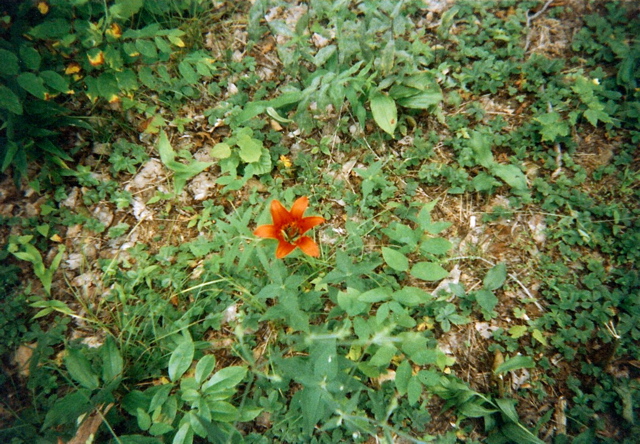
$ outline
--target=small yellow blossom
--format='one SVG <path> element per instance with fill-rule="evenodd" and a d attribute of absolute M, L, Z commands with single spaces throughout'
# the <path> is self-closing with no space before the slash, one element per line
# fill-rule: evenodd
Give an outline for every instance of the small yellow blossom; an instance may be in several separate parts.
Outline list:
<path fill-rule="evenodd" d="M 65 74 L 68 75 L 76 74 L 80 72 L 81 71 L 81 67 L 79 63 L 75 62 L 72 62 L 66 66 L 65 70 Z"/>
<path fill-rule="evenodd" d="M 47 2 L 43 1 L 39 1 L 37 4 L 37 8 L 42 15 L 46 15 L 49 11 L 49 6 Z"/>
<path fill-rule="evenodd" d="M 286 156 L 285 155 L 281 155 L 279 159 L 282 164 L 285 168 L 291 168 L 292 164 L 291 160 Z"/>

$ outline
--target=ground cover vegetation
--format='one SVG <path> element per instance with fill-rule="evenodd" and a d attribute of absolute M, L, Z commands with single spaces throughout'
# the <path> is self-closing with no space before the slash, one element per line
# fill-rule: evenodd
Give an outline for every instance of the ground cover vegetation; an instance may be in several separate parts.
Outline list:
<path fill-rule="evenodd" d="M 640 396 L 640 277 L 639 160 L 640 126 L 640 12 L 634 3 L 582 1 L 352 1 L 50 0 L 4 4 L 0 22 L 0 266 L 1 440 L 5 442 L 234 443 L 436 442 L 553 443 L 636 442 Z"/>

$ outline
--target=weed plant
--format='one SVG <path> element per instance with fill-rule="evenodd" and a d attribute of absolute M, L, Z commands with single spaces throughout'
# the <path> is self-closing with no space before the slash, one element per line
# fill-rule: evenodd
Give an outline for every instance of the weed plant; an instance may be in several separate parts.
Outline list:
<path fill-rule="evenodd" d="M 568 6 L 534 1 L 456 2 L 443 11 L 431 11 L 420 1 L 305 2 L 257 0 L 244 9 L 222 1 L 53 1 L 22 4 L 5 15 L 1 46 L 3 170 L 39 198 L 33 215 L 3 206 L 0 278 L 3 369 L 2 440 L 13 443 L 57 441 L 215 443 L 455 442 L 524 443 L 632 442 L 637 430 L 640 283 L 638 248 L 640 241 L 637 143 L 640 139 L 639 23 L 630 4 L 589 2 L 580 18 Z M 566 46 L 545 48 L 539 33 L 570 20 L 582 23 Z M 56 137 L 64 125 L 80 122 L 94 131 L 95 143 L 66 144 Z M 19 346 L 28 356 L 18 373 L 15 357 Z"/>

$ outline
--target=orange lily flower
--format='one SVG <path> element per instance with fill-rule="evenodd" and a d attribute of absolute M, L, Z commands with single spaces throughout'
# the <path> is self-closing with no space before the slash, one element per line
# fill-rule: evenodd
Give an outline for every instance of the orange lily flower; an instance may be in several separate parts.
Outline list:
<path fill-rule="evenodd" d="M 292 252 L 295 248 L 299 248 L 306 254 L 317 258 L 320 254 L 319 247 L 311 237 L 302 235 L 307 231 L 316 226 L 325 222 L 324 218 L 318 216 L 302 217 L 309 204 L 309 199 L 305 196 L 297 199 L 289 212 L 278 200 L 273 200 L 270 208 L 273 224 L 260 226 L 254 231 L 254 235 L 264 238 L 269 238 L 278 240 L 278 246 L 276 252 L 276 258 L 283 258 Z"/>

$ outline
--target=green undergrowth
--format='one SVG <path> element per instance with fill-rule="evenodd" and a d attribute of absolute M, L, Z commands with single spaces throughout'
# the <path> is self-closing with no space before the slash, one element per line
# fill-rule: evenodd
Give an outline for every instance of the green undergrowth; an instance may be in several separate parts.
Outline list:
<path fill-rule="evenodd" d="M 250 442 L 480 442 L 499 443 L 632 442 L 637 429 L 640 283 L 638 268 L 640 237 L 637 145 L 640 140 L 639 24 L 628 4 L 588 3 L 582 26 L 562 54 L 531 50 L 541 1 L 459 2 L 426 22 L 423 1 L 293 2 L 257 0 L 245 11 L 221 1 L 210 11 L 208 2 L 48 2 L 48 11 L 21 4 L 4 33 L 0 53 L 12 62 L 0 69 L 7 93 L 0 103 L 4 142 L 3 171 L 39 193 L 38 214 L 28 217 L 1 215 L 0 288 L 4 310 L 0 323 L 3 369 L 2 440 L 14 443 L 96 438 L 94 442 Z M 275 198 L 289 208 L 300 195 L 311 199 L 307 215 L 320 215 L 327 221 L 310 232 L 320 246 L 320 257 L 307 257 L 299 249 L 284 259 L 275 259 L 275 241 L 257 239 L 255 226 L 272 223 L 268 205 Z M 32 131 L 34 106 L 73 120 L 85 112 L 96 144 L 68 147 L 56 138 L 57 119 L 41 134 Z M 245 48 L 210 55 L 201 35 L 218 20 L 246 30 Z M 125 186 L 155 159 L 168 175 L 142 191 Z M 83 251 L 64 235 L 80 225 L 105 253 Z M 197 201 L 191 184 L 209 172 L 216 191 Z M 211 142 L 204 159 L 195 140 L 198 122 L 207 122 Z M 541 16 L 561 23 L 573 15 L 569 6 L 550 7 Z M 488 229 L 489 247 L 467 241 L 475 228 Z M 19 347 L 31 357 L 19 373 L 10 359 Z M 272 74 L 263 70 L 268 45 L 281 66 Z M 64 70 L 75 61 L 85 75 L 72 81 Z M 236 41 L 231 29 L 217 28 L 220 42 Z M 544 229 L 523 228 L 534 215 Z M 112 222 L 99 215 L 105 207 L 117 215 Z M 132 128 L 132 114 L 145 124 Z M 20 52 L 33 56 L 17 63 Z"/>

